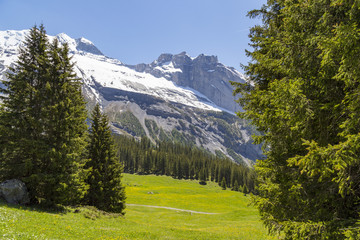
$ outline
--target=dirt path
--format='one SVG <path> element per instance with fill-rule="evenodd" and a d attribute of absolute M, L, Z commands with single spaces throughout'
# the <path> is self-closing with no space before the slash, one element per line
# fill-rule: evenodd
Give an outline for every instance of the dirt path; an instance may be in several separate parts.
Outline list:
<path fill-rule="evenodd" d="M 192 213 L 203 214 L 207 214 L 211 215 L 214 214 L 218 214 L 220 213 L 216 213 L 202 212 L 189 210 L 174 208 L 170 207 L 158 206 L 148 205 L 132 204 L 125 204 L 128 206 L 137 206 L 144 207 L 155 208 L 159 208 L 171 210 L 186 212 Z"/>

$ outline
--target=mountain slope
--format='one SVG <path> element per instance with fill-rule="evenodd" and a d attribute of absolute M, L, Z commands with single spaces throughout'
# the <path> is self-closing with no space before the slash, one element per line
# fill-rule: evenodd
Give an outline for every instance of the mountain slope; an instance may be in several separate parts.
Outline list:
<path fill-rule="evenodd" d="M 234 112 L 242 109 L 234 101 L 232 94 L 232 88 L 229 81 L 244 82 L 244 76 L 232 68 L 227 67 L 218 62 L 217 57 L 201 55 L 193 59 L 184 52 L 176 55 L 168 54 L 163 54 L 155 61 L 149 64 L 140 64 L 133 66 L 126 65 L 118 60 L 104 56 L 98 48 L 90 41 L 84 38 L 73 39 L 63 33 L 56 36 L 49 36 L 50 41 L 55 37 L 62 43 L 67 43 L 76 65 L 76 73 L 84 82 L 83 94 L 88 102 L 89 110 L 99 101 L 104 111 L 109 115 L 113 131 L 122 134 L 127 134 L 137 137 L 147 136 L 154 141 L 161 140 L 175 141 L 199 146 L 213 153 L 230 157 L 236 161 L 250 164 L 250 160 L 261 157 L 260 147 L 252 144 L 251 136 L 252 128 L 244 121 L 235 116 Z M 21 31 L 0 31 L 0 78 L 4 78 L 5 67 L 12 65 L 16 61 L 18 49 L 29 30 Z"/>

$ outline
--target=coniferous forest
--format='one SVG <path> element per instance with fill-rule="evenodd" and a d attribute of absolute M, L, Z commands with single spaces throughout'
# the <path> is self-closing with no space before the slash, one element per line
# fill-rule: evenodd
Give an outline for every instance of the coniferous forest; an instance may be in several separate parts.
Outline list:
<path fill-rule="evenodd" d="M 238 191 L 246 193 L 255 191 L 255 173 L 250 167 L 235 163 L 228 159 L 215 157 L 213 154 L 208 153 L 193 146 L 186 146 L 178 143 L 164 142 L 159 142 L 154 146 L 149 139 L 145 137 L 138 141 L 134 139 L 123 136 L 115 136 L 116 143 L 120 159 L 124 165 L 124 172 L 128 173 L 147 174 L 165 175 L 180 179 L 188 179 L 199 180 L 201 184 L 206 184 L 206 181 L 214 181 L 220 184 L 224 178 L 226 187 Z"/>

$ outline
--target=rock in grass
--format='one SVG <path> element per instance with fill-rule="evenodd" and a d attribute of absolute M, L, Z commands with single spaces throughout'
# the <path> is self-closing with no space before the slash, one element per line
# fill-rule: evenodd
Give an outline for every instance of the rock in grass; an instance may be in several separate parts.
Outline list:
<path fill-rule="evenodd" d="M 3 197 L 8 203 L 17 204 L 28 204 L 30 201 L 28 193 L 28 191 L 25 184 L 21 181 L 17 179 L 10 179 L 12 180 L 7 180 L 1 183 L 0 186 L 0 197 Z"/>

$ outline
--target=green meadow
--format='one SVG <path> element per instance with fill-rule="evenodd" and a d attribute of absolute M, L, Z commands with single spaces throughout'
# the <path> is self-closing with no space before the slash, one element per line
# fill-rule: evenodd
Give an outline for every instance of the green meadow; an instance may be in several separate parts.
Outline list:
<path fill-rule="evenodd" d="M 238 192 L 223 190 L 215 183 L 209 183 L 203 186 L 196 181 L 184 180 L 178 180 L 164 176 L 147 176 L 124 174 L 123 182 L 126 186 L 127 198 L 127 204 L 133 204 L 126 207 L 126 216 L 120 216 L 99 211 L 91 207 L 67 207 L 66 211 L 56 212 L 44 211 L 38 208 L 15 206 L 0 202 L 0 239 L 247 239 L 257 239 L 261 240 L 274 238 L 267 236 L 267 232 L 259 220 L 258 211 L 250 204 L 250 197 Z M 169 207 L 179 209 L 196 211 L 200 213 L 170 209 L 149 207 L 150 206 Z"/>

